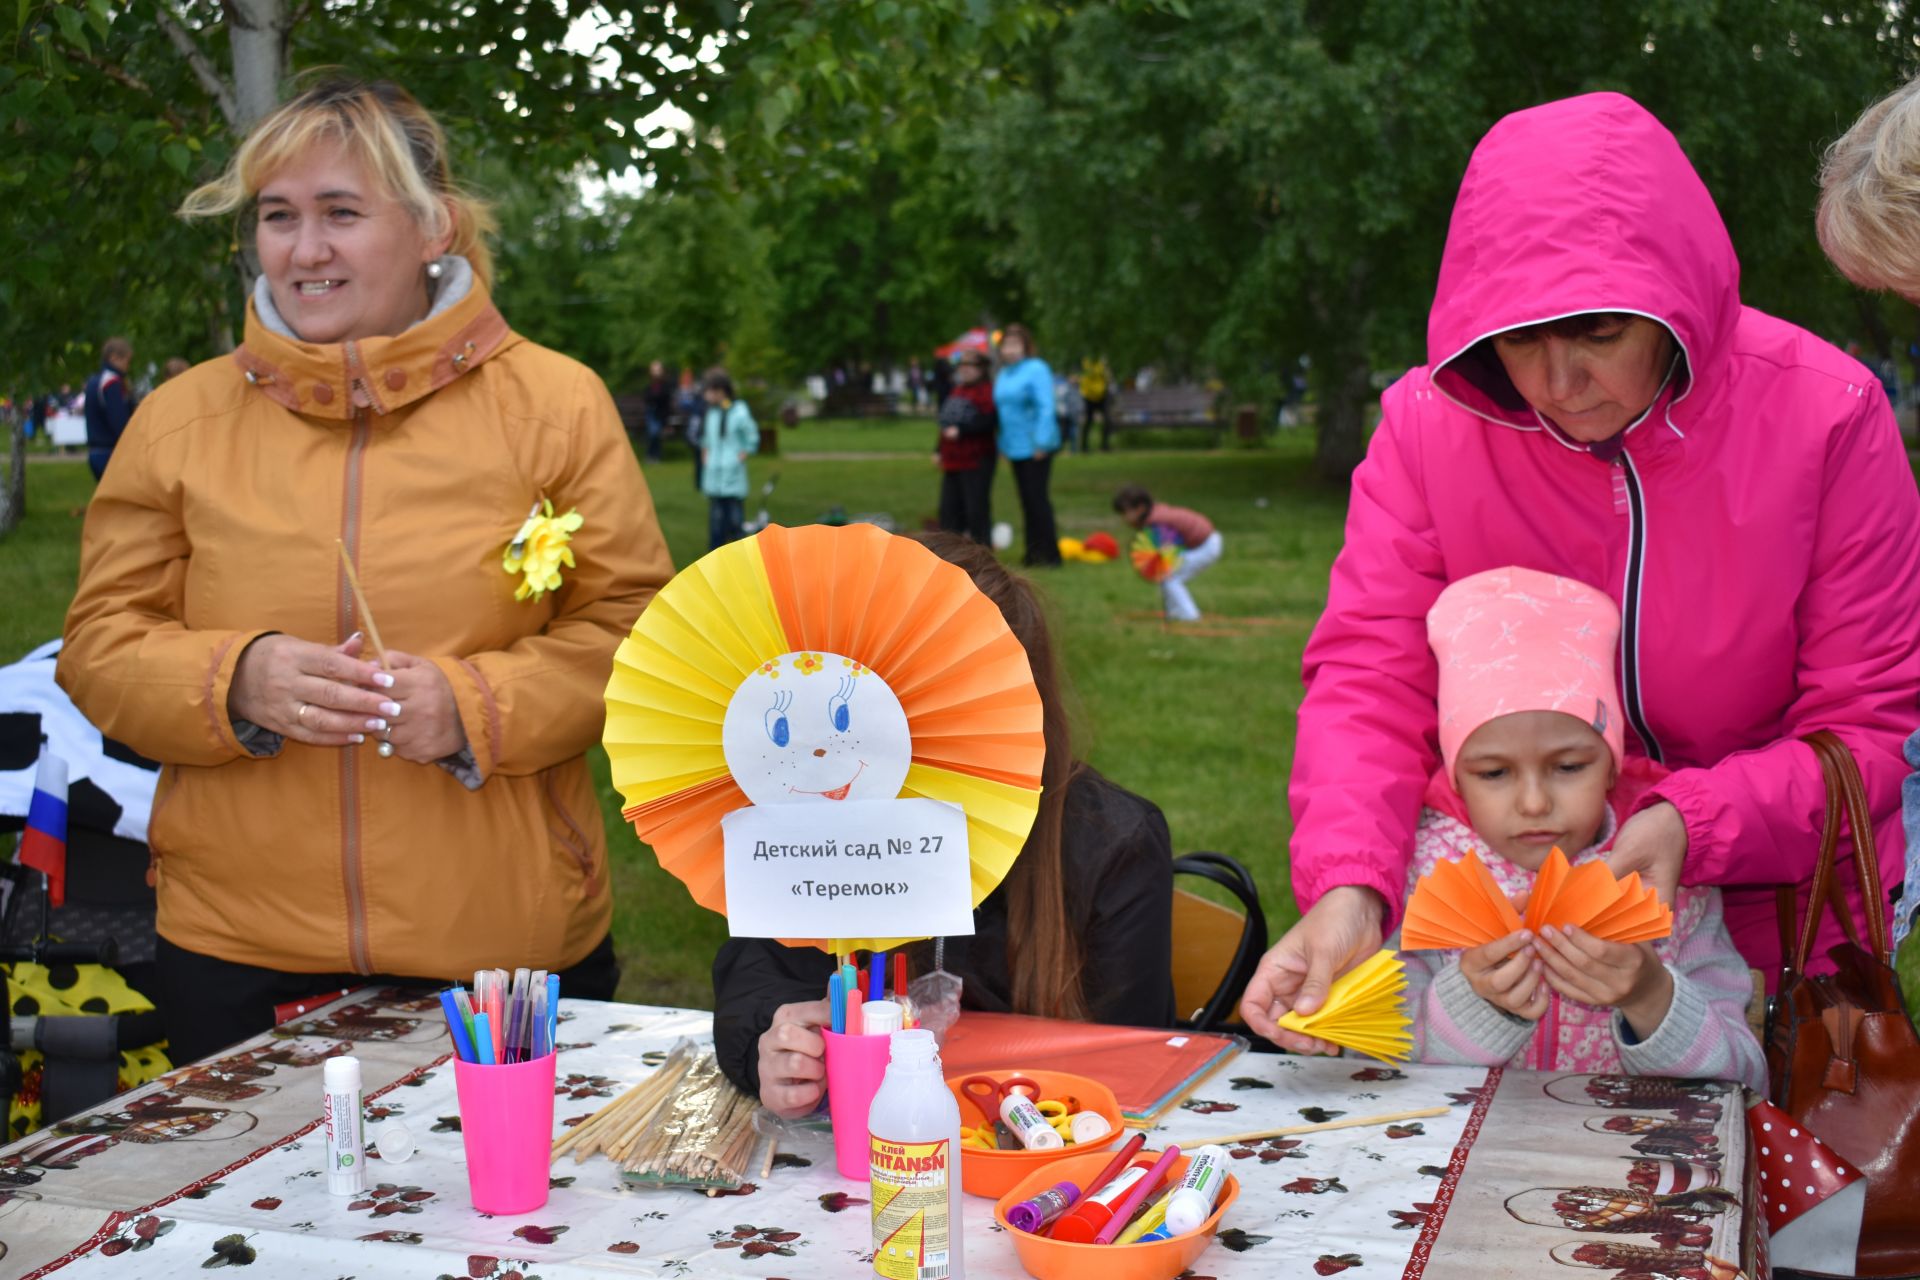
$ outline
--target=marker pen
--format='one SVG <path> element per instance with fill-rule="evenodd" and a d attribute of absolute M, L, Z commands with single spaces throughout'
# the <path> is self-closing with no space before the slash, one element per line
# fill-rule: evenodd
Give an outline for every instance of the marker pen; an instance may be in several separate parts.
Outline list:
<path fill-rule="evenodd" d="M 1132 1221 L 1114 1240 L 1114 1244 L 1128 1244 L 1138 1241 L 1148 1233 L 1160 1227 L 1164 1221 L 1168 1203 L 1173 1191 L 1169 1191 L 1157 1198 L 1139 1214 Z"/>

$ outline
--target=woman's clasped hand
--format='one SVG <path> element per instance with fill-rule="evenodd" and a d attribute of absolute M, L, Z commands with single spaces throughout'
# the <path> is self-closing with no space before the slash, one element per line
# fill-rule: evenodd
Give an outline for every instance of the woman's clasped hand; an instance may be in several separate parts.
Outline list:
<path fill-rule="evenodd" d="M 356 746 L 372 736 L 392 742 L 396 757 L 424 764 L 457 754 L 467 743 L 450 683 L 432 661 L 410 654 L 389 650 L 385 667 L 367 660 L 364 634 L 357 632 L 341 645 L 327 646 L 281 634 L 263 636 L 248 646 L 236 667 L 227 705 L 231 716 L 296 741 L 317 746 Z"/>

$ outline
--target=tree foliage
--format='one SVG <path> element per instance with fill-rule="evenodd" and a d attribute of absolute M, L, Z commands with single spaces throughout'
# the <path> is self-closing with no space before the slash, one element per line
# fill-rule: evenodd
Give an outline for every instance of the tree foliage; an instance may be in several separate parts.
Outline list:
<path fill-rule="evenodd" d="M 1321 398 L 1321 469 L 1340 478 L 1359 460 L 1370 371 L 1424 361 L 1424 322 L 1456 186 L 1476 139 L 1504 113 L 1575 93 L 1612 88 L 1632 94 L 1673 127 L 1719 202 L 1744 261 L 1747 301 L 1821 330 L 1858 330 L 1862 302 L 1826 266 L 1812 235 L 1813 177 L 1821 147 L 1913 67 L 1913 42 L 1899 10 L 1787 0 L 1561 5 L 1509 0 L 1438 6 L 1420 0 L 1200 0 L 1186 15 L 1090 6 L 1074 13 L 1017 87 L 993 102 L 963 140 L 976 168 L 998 178 L 989 210 L 1008 231 L 1006 257 L 1057 344 L 1181 372 L 1217 371 L 1243 399 L 1268 391 L 1300 355 L 1309 358 Z"/>
<path fill-rule="evenodd" d="M 293 71 L 329 63 L 401 80 L 446 122 L 462 168 L 502 201 L 501 301 L 517 327 L 592 362 L 617 386 L 630 384 L 653 356 L 695 366 L 720 357 L 765 376 L 921 351 L 980 319 L 1028 319 L 1057 358 L 1104 351 L 1122 368 L 1150 363 L 1175 376 L 1220 376 L 1238 400 L 1264 400 L 1305 356 L 1319 392 L 1323 471 L 1341 477 L 1359 457 L 1375 371 L 1416 363 L 1454 189 L 1476 139 L 1506 111 L 1593 88 L 1631 92 L 1674 128 L 1720 203 L 1743 259 L 1747 300 L 1814 328 L 1895 347 L 1912 314 L 1856 295 L 1824 265 L 1811 231 L 1818 151 L 1866 104 L 1913 70 L 1915 47 L 1906 5 L 1816 0 L 1643 0 L 1601 6 L 1533 0 L 1165 0 L 878 0 L 752 5 L 706 0 L 624 10 L 576 0 L 22 0 L 12 54 L 0 67 L 0 133 L 21 161 L 0 170 L 13 233 L 0 290 L 0 382 L 78 380 L 108 331 L 130 331 L 143 357 L 212 355 L 236 330 L 238 227 L 187 227 L 168 213 L 192 184 L 216 173 L 246 123 Z M 578 180 L 634 168 L 645 176 L 639 193 L 584 202 Z"/>

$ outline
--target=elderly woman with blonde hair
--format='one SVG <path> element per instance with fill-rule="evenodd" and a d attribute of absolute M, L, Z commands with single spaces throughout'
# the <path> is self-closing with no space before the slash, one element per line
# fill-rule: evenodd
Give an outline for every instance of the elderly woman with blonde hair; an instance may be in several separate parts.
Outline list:
<path fill-rule="evenodd" d="M 1864 288 L 1890 291 L 1920 306 L 1920 78 L 1915 78 L 1871 106 L 1826 152 L 1820 175 L 1822 193 L 1817 216 L 1818 237 L 1828 257 L 1849 280 Z M 1915 713 L 1916 729 L 1905 745 L 1906 760 L 1916 771 L 1903 784 L 1903 820 L 1908 849 L 1920 848 L 1920 710 Z M 1896 910 L 1894 940 L 1898 947 L 1920 915 L 1920 857 L 1909 857 Z"/>
<path fill-rule="evenodd" d="M 672 570 L 643 479 L 607 390 L 588 368 L 515 335 L 489 298 L 488 211 L 453 181 L 439 124 L 397 85 L 324 78 L 255 127 L 223 176 L 186 198 L 186 217 L 242 215 L 261 262 L 240 349 L 163 383 L 142 403 L 87 514 L 81 574 L 57 674 L 77 704 L 106 733 L 165 765 L 149 835 L 158 900 L 160 997 L 177 1060 L 191 1059 L 273 1025 L 275 1005 L 383 975 L 448 981 L 496 965 L 558 971 L 564 993 L 610 998 L 617 980 L 604 830 L 584 755 L 603 725 L 602 694 L 614 647 Z"/>

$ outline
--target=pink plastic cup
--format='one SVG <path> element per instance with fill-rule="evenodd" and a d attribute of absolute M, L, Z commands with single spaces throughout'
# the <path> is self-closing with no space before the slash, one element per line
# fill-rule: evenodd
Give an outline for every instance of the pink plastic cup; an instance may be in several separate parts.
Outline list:
<path fill-rule="evenodd" d="M 471 1202 L 476 1211 L 500 1215 L 528 1213 L 543 1206 L 548 1200 L 554 1121 L 555 1056 L 551 1054 L 533 1061 L 503 1065 L 479 1065 L 456 1059 L 454 1064 L 462 1132 L 467 1158 Z"/>
<path fill-rule="evenodd" d="M 845 1178 L 865 1181 L 870 1177 L 869 1112 L 888 1065 L 891 1035 L 845 1035 L 823 1029 L 829 1106 L 839 1174 Z"/>

